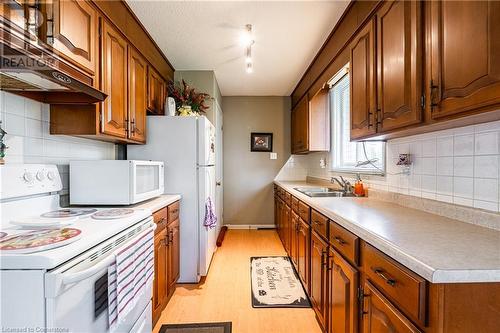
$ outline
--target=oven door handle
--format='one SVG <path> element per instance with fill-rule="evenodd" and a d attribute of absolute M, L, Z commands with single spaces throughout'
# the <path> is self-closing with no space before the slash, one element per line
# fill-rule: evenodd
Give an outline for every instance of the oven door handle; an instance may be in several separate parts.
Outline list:
<path fill-rule="evenodd" d="M 52 274 L 50 276 L 46 281 L 46 287 L 47 297 L 54 297 L 58 294 L 58 290 L 65 285 L 77 283 L 90 277 L 114 263 L 116 259 L 114 254 L 119 250 L 127 246 L 136 240 L 138 237 L 156 229 L 156 224 L 152 223 L 150 226 L 135 237 L 117 247 L 116 249 L 96 264 L 84 270 L 72 273 L 67 273 L 63 272 Z"/>

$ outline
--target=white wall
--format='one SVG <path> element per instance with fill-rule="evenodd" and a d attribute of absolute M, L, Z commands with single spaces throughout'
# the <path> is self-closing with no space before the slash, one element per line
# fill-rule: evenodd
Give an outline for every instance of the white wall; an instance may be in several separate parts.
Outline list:
<path fill-rule="evenodd" d="M 499 186 L 500 170 L 499 166 L 500 150 L 500 121 L 478 125 L 391 140 L 387 144 L 387 175 L 383 177 L 369 176 L 363 177 L 371 188 L 389 191 L 451 203 L 494 211 L 499 211 Z M 319 167 L 319 159 L 329 157 L 327 153 L 315 153 L 305 156 L 294 156 L 287 163 L 280 174 L 281 178 L 296 179 L 302 179 L 306 176 L 320 177 L 328 179 L 336 174 Z M 399 174 L 403 169 L 395 165 L 399 153 L 411 153 L 413 161 L 409 175 Z"/>
<path fill-rule="evenodd" d="M 25 98 L 6 92 L 0 91 L 0 119 L 2 123 L 2 127 L 8 133 L 4 139 L 7 146 L 5 162 L 9 164 L 16 163 L 34 163 L 57 164 L 60 171 L 63 183 L 63 199 L 62 204 L 67 203 L 68 183 L 68 165 L 71 159 L 115 159 L 115 149 L 114 144 L 67 136 L 49 135 L 49 105 Z"/>

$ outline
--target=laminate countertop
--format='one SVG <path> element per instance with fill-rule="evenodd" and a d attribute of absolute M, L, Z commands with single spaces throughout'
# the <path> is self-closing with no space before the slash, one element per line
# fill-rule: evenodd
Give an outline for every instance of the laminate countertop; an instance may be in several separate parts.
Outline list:
<path fill-rule="evenodd" d="M 131 208 L 148 209 L 153 213 L 181 199 L 181 195 L 177 195 L 165 194 L 140 203 L 139 203 L 129 206 Z"/>
<path fill-rule="evenodd" d="M 358 236 L 367 242 L 432 283 L 500 282 L 500 231 L 495 230 L 455 220 L 415 209 L 403 207 L 397 204 L 369 198 L 343 197 L 311 198 L 295 190 L 296 187 L 319 187 L 305 182 L 275 181 L 275 183 L 308 205 Z"/>

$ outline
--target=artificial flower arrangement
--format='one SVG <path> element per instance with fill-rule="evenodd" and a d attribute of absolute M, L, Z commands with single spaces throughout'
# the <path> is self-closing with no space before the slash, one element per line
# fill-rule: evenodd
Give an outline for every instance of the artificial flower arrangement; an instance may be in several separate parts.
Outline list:
<path fill-rule="evenodd" d="M 169 81 L 167 87 L 168 91 L 168 95 L 174 99 L 176 104 L 176 115 L 183 116 L 193 116 L 200 115 L 204 114 L 209 107 L 204 104 L 206 100 L 210 98 L 209 94 L 198 92 L 196 92 L 194 87 L 190 87 L 183 79 L 181 83 L 172 81 Z"/>

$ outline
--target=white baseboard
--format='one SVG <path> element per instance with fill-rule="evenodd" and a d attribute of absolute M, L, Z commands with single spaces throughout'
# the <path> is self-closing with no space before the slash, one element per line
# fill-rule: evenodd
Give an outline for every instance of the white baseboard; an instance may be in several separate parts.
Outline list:
<path fill-rule="evenodd" d="M 245 225 L 233 224 L 226 224 L 223 226 L 227 226 L 229 230 L 230 229 L 275 229 L 276 227 L 275 225 L 263 224 L 254 224 L 248 225 L 250 224 Z"/>

